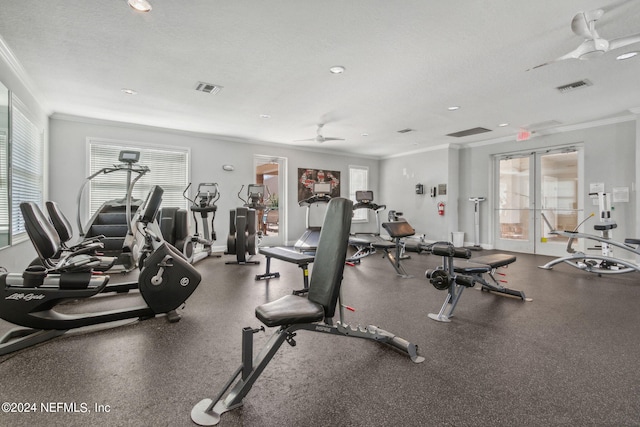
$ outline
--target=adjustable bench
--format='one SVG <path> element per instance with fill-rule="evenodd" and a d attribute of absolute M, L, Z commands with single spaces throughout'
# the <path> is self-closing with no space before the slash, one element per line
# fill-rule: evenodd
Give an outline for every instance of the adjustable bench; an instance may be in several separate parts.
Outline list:
<path fill-rule="evenodd" d="M 468 249 L 456 248 L 449 244 L 435 244 L 432 248 L 432 254 L 443 256 L 443 266 L 435 270 L 427 270 L 426 275 L 437 289 L 448 291 L 447 296 L 438 314 L 429 313 L 428 318 L 443 322 L 449 322 L 465 287 L 473 287 L 477 283 L 481 284 L 481 290 L 490 292 L 500 295 L 518 298 L 525 302 L 533 299 L 526 298 L 523 291 L 515 290 L 505 287 L 495 278 L 496 270 L 501 267 L 505 267 L 516 261 L 516 257 L 508 254 L 492 254 L 470 259 L 471 253 Z M 468 261 L 454 265 L 453 258 L 467 259 Z M 483 274 L 488 274 L 492 282 L 486 280 Z"/>
<path fill-rule="evenodd" d="M 215 398 L 202 400 L 194 406 L 191 412 L 191 419 L 198 425 L 214 425 L 219 423 L 221 414 L 241 406 L 244 398 L 260 375 L 285 341 L 293 347 L 296 343 L 295 339 L 296 331 L 300 330 L 373 340 L 387 345 L 409 356 L 414 363 L 424 362 L 424 358 L 418 355 L 416 345 L 375 326 L 351 326 L 343 321 L 343 307 L 339 297 L 347 250 L 352 211 L 352 202 L 344 198 L 332 198 L 328 205 L 317 249 L 314 269 L 310 282 L 308 297 L 292 294 L 259 306 L 255 310 L 256 317 L 266 326 L 278 328 L 254 360 L 253 355 L 253 334 L 264 330 L 264 325 L 258 328 L 244 327 L 242 334 L 242 363 Z M 339 308 L 340 320 L 334 324 L 333 317 Z"/>
<path fill-rule="evenodd" d="M 374 248 L 382 250 L 387 258 L 394 268 L 397 274 L 403 278 L 407 278 L 412 277 L 407 274 L 404 268 L 400 263 L 401 259 L 402 245 L 401 239 L 415 234 L 415 231 L 409 223 L 405 221 L 395 221 L 393 222 L 382 223 L 382 227 L 386 230 L 393 241 L 381 241 L 372 244 Z"/>
<path fill-rule="evenodd" d="M 299 252 L 292 247 L 260 247 L 258 252 L 266 257 L 266 272 L 263 274 L 255 276 L 255 280 L 263 280 L 273 278 L 280 278 L 280 272 L 270 272 L 271 258 L 275 258 L 287 262 L 296 264 L 303 270 L 303 277 L 304 289 L 308 289 L 309 285 L 308 272 L 308 265 L 314 261 L 315 256 Z"/>

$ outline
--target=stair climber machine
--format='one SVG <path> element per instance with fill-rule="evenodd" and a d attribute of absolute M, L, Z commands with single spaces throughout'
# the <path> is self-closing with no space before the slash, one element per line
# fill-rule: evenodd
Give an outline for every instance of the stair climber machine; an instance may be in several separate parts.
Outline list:
<path fill-rule="evenodd" d="M 165 313 L 169 322 L 177 322 L 180 318 L 176 311 L 193 292 L 201 281 L 201 276 L 176 249 L 161 239 L 155 219 L 162 199 L 163 190 L 155 185 L 137 211 L 131 224 L 135 241 L 132 247 L 133 253 L 140 254 L 139 262 L 143 265 L 138 278 L 139 295 L 131 292 L 126 295 L 128 308 L 112 309 L 115 302 L 107 295 L 97 295 L 105 292 L 110 276 L 93 274 L 93 267 L 100 262 L 93 255 L 69 253 L 54 269 L 40 265 L 28 267 L 23 273 L 0 273 L 0 318 L 20 326 L 11 330 L 0 339 L 0 355 L 23 349 L 61 335 L 72 329 L 128 319 L 147 319 Z M 47 258 L 60 249 L 60 242 L 53 227 L 37 205 L 31 202 L 24 202 L 20 206 L 25 222 L 25 227 L 40 257 Z M 85 299 L 90 300 L 92 308 L 106 303 L 104 310 L 96 312 L 77 313 Z M 66 301 L 75 301 L 71 309 L 64 307 Z M 132 307 L 129 298 L 139 300 L 137 305 Z M 62 310 L 56 310 L 58 305 Z"/>
<path fill-rule="evenodd" d="M 312 196 L 299 202 L 299 206 L 306 207 L 306 230 L 294 245 L 295 249 L 304 253 L 313 253 L 316 251 L 322 225 L 328 204 L 331 199 L 331 182 L 317 182 L 313 184 L 312 192 Z"/>
<path fill-rule="evenodd" d="M 118 159 L 121 163 L 108 167 L 103 168 L 86 178 L 84 183 L 81 187 L 77 199 L 77 223 L 80 237 L 85 239 L 96 238 L 104 245 L 103 255 L 117 258 L 116 264 L 112 270 L 119 270 L 125 273 L 136 268 L 131 249 L 132 240 L 131 218 L 133 213 L 142 205 L 143 201 L 138 199 L 132 199 L 133 189 L 138 180 L 151 170 L 146 166 L 137 165 L 140 155 L 138 151 L 124 150 L 119 153 Z M 125 172 L 127 179 L 126 184 L 127 190 L 124 198 L 106 201 L 91 217 L 85 226 L 82 225 L 81 213 L 82 205 L 82 198 L 85 188 L 93 179 L 102 174 L 110 174 L 117 172 Z"/>
<path fill-rule="evenodd" d="M 187 192 L 191 185 L 190 182 L 182 195 L 191 202 L 190 210 L 193 216 L 195 227 L 195 233 L 190 235 L 184 240 L 183 253 L 192 264 L 209 256 L 212 254 L 212 246 L 216 239 L 216 233 L 214 227 L 214 220 L 217 209 L 216 202 L 220 198 L 220 194 L 217 183 L 199 183 L 195 197 L 191 199 L 187 196 Z M 198 215 L 202 224 L 202 234 L 199 233 L 198 220 Z M 210 229 L 209 226 L 209 217 L 210 219 Z"/>
<path fill-rule="evenodd" d="M 229 235 L 227 239 L 227 250 L 224 254 L 236 255 L 236 261 L 227 261 L 226 264 L 259 264 L 261 261 L 249 259 L 256 254 L 256 248 L 259 244 L 262 236 L 261 231 L 257 231 L 257 210 L 264 210 L 266 206 L 264 202 L 266 193 L 266 187 L 262 184 L 249 184 L 247 188 L 247 199 L 243 199 L 241 195 L 244 185 L 243 185 L 238 193 L 239 199 L 243 201 L 243 206 L 230 211 L 230 218 Z"/>

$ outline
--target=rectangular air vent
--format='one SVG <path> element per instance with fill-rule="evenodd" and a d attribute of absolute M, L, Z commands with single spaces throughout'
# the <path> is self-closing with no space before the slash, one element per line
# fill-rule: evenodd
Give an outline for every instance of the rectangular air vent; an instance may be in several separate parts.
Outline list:
<path fill-rule="evenodd" d="M 474 135 L 492 131 L 488 129 L 481 127 L 475 127 L 477 128 L 473 128 L 453 133 L 449 134 L 447 134 L 447 136 L 456 137 L 462 137 Z"/>
<path fill-rule="evenodd" d="M 396 131 L 399 133 L 408 133 L 414 131 L 413 129 L 409 128 L 406 128 L 404 129 Z"/>
<path fill-rule="evenodd" d="M 215 94 L 219 92 L 223 87 L 218 85 L 202 82 L 198 82 L 195 89 L 202 92 L 210 94 Z"/>
<path fill-rule="evenodd" d="M 588 80 L 585 79 L 558 87 L 556 89 L 560 91 L 561 93 L 565 93 L 571 91 L 589 86 L 593 84 Z"/>

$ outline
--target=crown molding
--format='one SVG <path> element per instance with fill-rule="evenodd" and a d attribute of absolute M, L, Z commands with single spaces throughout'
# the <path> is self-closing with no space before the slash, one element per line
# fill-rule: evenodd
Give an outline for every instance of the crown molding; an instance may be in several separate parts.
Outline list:
<path fill-rule="evenodd" d="M 14 75 L 25 88 L 29 94 L 37 103 L 48 117 L 52 112 L 43 98 L 37 90 L 35 85 L 28 75 L 20 62 L 0 34 L 0 60 L 7 64 Z M 8 89 L 15 92 L 10 88 Z"/>

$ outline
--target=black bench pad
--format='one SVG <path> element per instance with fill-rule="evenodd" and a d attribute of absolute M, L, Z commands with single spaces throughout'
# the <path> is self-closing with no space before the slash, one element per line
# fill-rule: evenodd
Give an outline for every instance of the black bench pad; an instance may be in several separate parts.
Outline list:
<path fill-rule="evenodd" d="M 310 323 L 322 320 L 324 317 L 324 309 L 322 305 L 308 300 L 307 298 L 295 295 L 287 295 L 279 299 L 259 306 L 255 310 L 255 314 L 258 319 L 267 326 L 270 327 L 294 324 Z"/>
<path fill-rule="evenodd" d="M 389 241 L 388 241 L 383 240 L 372 243 L 373 248 L 384 249 L 392 249 L 396 247 L 396 243 Z"/>
<path fill-rule="evenodd" d="M 493 268 L 486 264 L 481 264 L 469 261 L 454 265 L 454 270 L 456 273 L 467 274 L 481 274 L 489 272 Z"/>
<path fill-rule="evenodd" d="M 392 222 L 383 223 L 382 226 L 389 234 L 393 238 L 399 238 L 411 236 L 415 234 L 415 230 L 408 222 L 404 221 L 398 221 Z"/>
<path fill-rule="evenodd" d="M 312 255 L 301 253 L 292 248 L 284 247 L 263 247 L 259 248 L 259 252 L 267 257 L 270 257 L 282 260 L 287 262 L 294 263 L 300 265 L 308 264 L 313 262 L 315 257 Z"/>
<path fill-rule="evenodd" d="M 493 254 L 472 258 L 470 261 L 474 263 L 483 264 L 489 265 L 490 267 L 495 268 L 503 267 L 516 261 L 516 256 L 505 254 Z"/>

